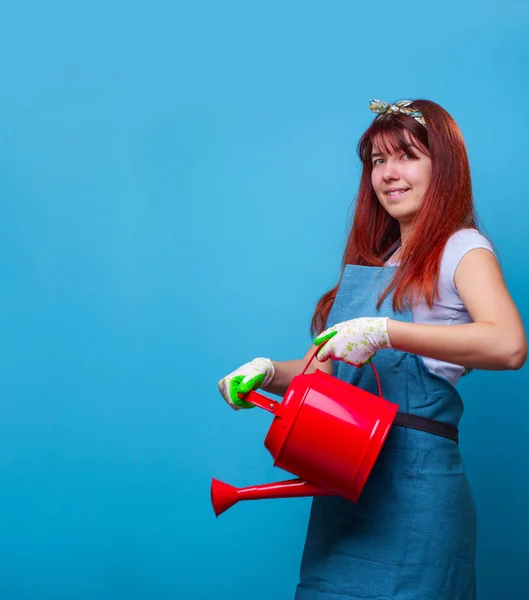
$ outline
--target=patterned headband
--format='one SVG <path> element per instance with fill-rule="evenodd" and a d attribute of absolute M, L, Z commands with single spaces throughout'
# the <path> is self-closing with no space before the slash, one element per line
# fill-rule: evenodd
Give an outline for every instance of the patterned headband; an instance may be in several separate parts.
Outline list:
<path fill-rule="evenodd" d="M 415 109 L 409 108 L 413 101 L 407 100 L 402 100 L 392 104 L 376 99 L 372 99 L 370 102 L 370 110 L 378 115 L 382 115 L 390 113 L 396 114 L 401 113 L 409 116 L 413 118 L 424 126 L 426 126 L 426 123 L 421 111 Z"/>

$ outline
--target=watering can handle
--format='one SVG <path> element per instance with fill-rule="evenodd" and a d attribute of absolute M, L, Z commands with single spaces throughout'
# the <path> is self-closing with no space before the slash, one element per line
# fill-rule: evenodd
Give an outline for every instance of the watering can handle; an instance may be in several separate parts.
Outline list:
<path fill-rule="evenodd" d="M 300 375 L 304 375 L 307 369 L 317 354 L 326 343 L 330 341 L 331 337 L 321 343 L 316 349 L 305 366 Z M 372 369 L 376 379 L 378 388 L 379 394 L 381 398 L 383 397 L 382 392 L 381 385 L 378 373 L 371 360 L 370 359 L 369 363 Z M 361 368 L 362 364 L 361 366 L 356 368 Z"/>
<path fill-rule="evenodd" d="M 240 398 L 265 410 L 277 416 L 281 416 L 282 404 L 264 395 L 252 390 L 251 390 L 245 394 L 238 394 Z"/>
<path fill-rule="evenodd" d="M 313 353 L 303 369 L 300 374 L 304 375 L 307 369 L 314 359 L 316 355 L 325 345 L 329 340 L 330 339 L 327 339 L 320 344 Z"/>

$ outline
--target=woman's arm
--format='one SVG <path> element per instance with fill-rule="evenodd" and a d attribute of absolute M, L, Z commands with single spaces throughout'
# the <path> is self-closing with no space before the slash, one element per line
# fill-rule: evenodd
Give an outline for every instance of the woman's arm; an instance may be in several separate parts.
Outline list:
<path fill-rule="evenodd" d="M 301 372 L 316 350 L 317 346 L 313 344 L 303 359 L 278 362 L 272 361 L 275 371 L 275 375 L 269 384 L 264 389 L 269 392 L 280 396 L 284 395 L 293 377 L 301 373 Z M 320 362 L 315 357 L 307 369 L 306 373 L 311 373 L 318 369 L 332 375 L 332 361 Z"/>
<path fill-rule="evenodd" d="M 473 368 L 492 370 L 520 369 L 527 360 L 527 340 L 520 315 L 507 289 L 498 263 L 495 257 L 490 251 L 483 249 L 474 249 L 467 253 L 460 262 L 455 272 L 454 281 L 460 297 L 472 319 L 473 323 L 457 325 L 431 325 L 408 323 L 391 320 L 387 324 L 391 347 L 407 352 Z"/>

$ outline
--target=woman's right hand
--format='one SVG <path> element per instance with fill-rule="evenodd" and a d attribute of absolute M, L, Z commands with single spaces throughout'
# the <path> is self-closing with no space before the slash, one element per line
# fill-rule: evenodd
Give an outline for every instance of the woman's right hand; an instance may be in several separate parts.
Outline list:
<path fill-rule="evenodd" d="M 235 410 L 242 408 L 253 408 L 254 405 L 240 398 L 238 394 L 245 394 L 252 390 L 267 386 L 274 377 L 275 371 L 272 361 L 267 358 L 255 358 L 250 362 L 243 365 L 219 381 L 218 385 L 220 393 L 229 405 Z"/>

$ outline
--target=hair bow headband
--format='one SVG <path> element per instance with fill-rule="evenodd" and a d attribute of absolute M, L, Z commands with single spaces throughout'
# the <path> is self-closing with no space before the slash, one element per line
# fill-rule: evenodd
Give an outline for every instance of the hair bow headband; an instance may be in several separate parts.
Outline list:
<path fill-rule="evenodd" d="M 396 114 L 401 113 L 409 116 L 413 118 L 424 126 L 426 126 L 426 123 L 421 111 L 409 107 L 413 102 L 409 100 L 402 100 L 392 104 L 376 99 L 372 99 L 370 102 L 370 110 L 378 115 L 382 115 L 390 113 Z"/>

